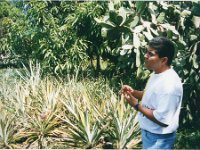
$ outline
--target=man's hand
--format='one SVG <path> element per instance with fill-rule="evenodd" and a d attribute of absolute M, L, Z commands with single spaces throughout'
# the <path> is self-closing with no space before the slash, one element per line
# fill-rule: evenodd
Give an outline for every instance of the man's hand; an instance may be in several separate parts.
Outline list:
<path fill-rule="evenodd" d="M 120 91 L 120 94 L 124 94 L 128 92 L 131 92 L 129 93 L 133 94 L 134 90 L 133 88 L 127 85 L 123 85 Z"/>
<path fill-rule="evenodd" d="M 128 85 L 123 85 L 120 91 L 119 90 L 119 94 L 123 94 L 127 92 L 128 90 L 132 96 L 140 100 L 142 99 L 144 92 L 143 91 L 139 91 L 134 89 Z"/>
<path fill-rule="evenodd" d="M 124 96 L 128 103 L 133 107 L 137 106 L 135 105 L 138 104 L 138 100 L 133 96 L 132 95 L 130 91 L 127 91 L 123 93 Z"/>
<path fill-rule="evenodd" d="M 123 94 L 128 103 L 133 107 L 138 103 L 138 100 L 133 96 L 134 90 L 133 88 L 128 85 L 123 85 L 120 91 L 120 94 Z"/>

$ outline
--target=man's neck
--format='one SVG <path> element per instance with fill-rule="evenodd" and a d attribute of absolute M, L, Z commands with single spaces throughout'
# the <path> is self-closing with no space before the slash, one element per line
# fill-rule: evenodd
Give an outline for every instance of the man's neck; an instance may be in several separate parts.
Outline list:
<path fill-rule="evenodd" d="M 158 74 L 166 71 L 167 70 L 168 70 L 172 67 L 168 66 L 164 66 L 166 67 L 163 67 L 155 71 L 154 70 L 155 74 Z"/>

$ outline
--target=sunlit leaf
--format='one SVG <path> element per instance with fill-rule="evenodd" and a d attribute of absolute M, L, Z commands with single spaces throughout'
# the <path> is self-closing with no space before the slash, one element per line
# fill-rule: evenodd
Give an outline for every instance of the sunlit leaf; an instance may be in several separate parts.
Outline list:
<path fill-rule="evenodd" d="M 161 12 L 157 18 L 157 22 L 159 23 L 163 23 L 165 19 L 165 13 L 163 12 Z"/>
<path fill-rule="evenodd" d="M 136 49 L 136 65 L 138 68 L 141 64 L 140 54 L 140 50 L 138 49 Z"/>
<path fill-rule="evenodd" d="M 137 16 L 135 16 L 133 21 L 131 22 L 130 27 L 130 28 L 134 28 L 139 22 L 139 19 L 141 19 Z"/>
<path fill-rule="evenodd" d="M 193 16 L 192 21 L 195 27 L 198 28 L 200 27 L 200 17 L 198 16 Z"/>
<path fill-rule="evenodd" d="M 135 33 L 139 33 L 145 29 L 143 25 L 138 25 L 140 26 L 136 26 L 133 31 Z"/>
<path fill-rule="evenodd" d="M 121 26 L 125 23 L 127 19 L 127 15 L 128 11 L 125 9 L 127 8 L 121 7 L 119 9 L 119 15 L 122 16 L 123 20 L 120 25 Z"/>
<path fill-rule="evenodd" d="M 198 69 L 199 67 L 199 65 L 197 60 L 197 56 L 198 55 L 194 54 L 192 60 L 193 60 L 193 64 L 194 68 Z"/>
<path fill-rule="evenodd" d="M 145 32 L 143 32 L 147 39 L 150 40 L 154 37 L 152 36 L 151 31 L 150 33 L 148 29 L 148 32 L 143 31 Z"/>
<path fill-rule="evenodd" d="M 122 49 L 132 49 L 133 47 L 133 45 L 124 45 L 123 44 Z"/>
<path fill-rule="evenodd" d="M 140 46 L 140 40 L 137 33 L 134 33 L 133 40 L 133 44 L 136 49 L 138 49 Z"/>

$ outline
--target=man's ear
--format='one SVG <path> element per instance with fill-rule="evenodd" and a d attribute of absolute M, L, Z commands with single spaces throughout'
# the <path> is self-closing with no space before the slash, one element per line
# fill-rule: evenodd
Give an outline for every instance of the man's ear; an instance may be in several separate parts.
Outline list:
<path fill-rule="evenodd" d="M 168 59 L 167 57 L 163 57 L 162 59 L 162 63 L 167 65 Z"/>

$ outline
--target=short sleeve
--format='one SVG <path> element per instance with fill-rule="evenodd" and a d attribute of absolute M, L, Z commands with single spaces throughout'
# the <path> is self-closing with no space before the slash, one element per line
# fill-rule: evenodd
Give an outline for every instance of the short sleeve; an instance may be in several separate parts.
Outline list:
<path fill-rule="evenodd" d="M 159 121 L 165 124 L 170 125 L 168 124 L 172 121 L 173 117 L 174 116 L 178 106 L 180 99 L 181 98 L 177 95 L 173 94 L 160 94 L 156 96 L 156 100 L 158 101 L 157 105 L 154 111 L 153 112 L 154 117 Z"/>

